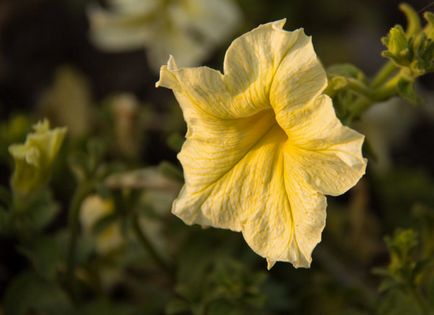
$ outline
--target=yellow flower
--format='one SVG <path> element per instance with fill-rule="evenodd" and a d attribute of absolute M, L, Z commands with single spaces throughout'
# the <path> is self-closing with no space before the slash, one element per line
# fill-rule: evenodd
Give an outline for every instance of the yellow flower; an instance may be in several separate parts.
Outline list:
<path fill-rule="evenodd" d="M 88 135 L 92 127 L 93 110 L 92 105 L 92 98 L 89 84 L 83 74 L 69 66 L 61 66 L 56 71 L 52 86 L 44 92 L 38 102 L 38 114 L 43 116 L 49 117 L 51 121 L 58 125 L 62 125 L 67 126 L 70 138 L 79 138 Z"/>
<path fill-rule="evenodd" d="M 85 233 L 89 235 L 94 235 L 95 239 L 95 248 L 98 253 L 105 254 L 110 252 L 120 247 L 124 241 L 120 225 L 116 222 L 110 223 L 97 233 L 94 233 L 93 229 L 99 221 L 113 214 L 114 214 L 114 202 L 110 199 L 104 199 L 97 195 L 91 195 L 83 201 L 80 212 L 80 220 Z"/>
<path fill-rule="evenodd" d="M 240 16 L 240 11 L 232 0 L 110 0 L 112 10 L 107 10 L 94 5 L 89 11 L 91 27 L 91 38 L 96 45 L 103 49 L 115 51 L 121 51 L 146 47 L 150 65 L 157 72 L 161 64 L 167 60 L 170 53 L 185 65 L 196 65 L 205 58 L 218 45 L 228 38 L 238 23 Z"/>
<path fill-rule="evenodd" d="M 172 211 L 188 224 L 197 224 L 241 231 L 249 246 L 257 253 L 267 259 L 269 269 L 277 261 L 291 262 L 295 267 L 310 267 L 312 250 L 320 240 L 326 217 L 326 195 L 340 195 L 356 184 L 366 170 L 366 160 L 362 158 L 361 149 L 364 136 L 342 125 L 335 115 L 331 99 L 321 93 L 327 85 L 326 75 L 314 51 L 310 38 L 305 35 L 302 29 L 291 32 L 282 30 L 285 19 L 260 26 L 236 39 L 227 50 L 224 62 L 224 74 L 206 67 L 192 68 L 177 68 L 174 59 L 170 58 L 167 66 L 161 68 L 160 79 L 156 85 L 172 89 L 181 106 L 188 126 L 187 139 L 178 157 L 184 168 L 185 184 L 178 197 L 174 202 Z"/>
<path fill-rule="evenodd" d="M 43 120 L 33 126 L 35 131 L 27 135 L 26 140 L 24 144 L 14 144 L 9 147 L 9 151 L 13 158 L 15 163 L 15 169 L 11 180 L 11 184 L 14 192 L 21 196 L 26 196 L 36 191 L 44 186 L 50 178 L 53 165 L 57 157 L 66 134 L 67 128 L 58 128 L 50 129 L 50 125 L 48 120 Z"/>

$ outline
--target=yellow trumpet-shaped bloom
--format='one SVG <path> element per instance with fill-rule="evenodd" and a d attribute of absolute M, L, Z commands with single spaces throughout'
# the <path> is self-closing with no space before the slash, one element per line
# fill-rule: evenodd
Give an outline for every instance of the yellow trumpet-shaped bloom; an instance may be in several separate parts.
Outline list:
<path fill-rule="evenodd" d="M 172 212 L 188 224 L 197 224 L 240 231 L 251 248 L 258 254 L 267 259 L 269 269 L 277 261 L 291 262 L 295 267 L 310 267 L 312 250 L 320 240 L 326 217 L 326 195 L 340 195 L 356 184 L 366 170 L 366 160 L 362 157 L 361 148 L 364 136 L 342 125 L 335 115 L 331 99 L 322 93 L 327 83 L 326 74 L 314 51 L 311 40 L 301 29 L 291 32 L 283 30 L 285 19 L 260 26 L 236 39 L 227 50 L 224 62 L 224 73 L 205 67 L 193 68 L 178 68 L 173 58 L 162 68 L 157 85 L 172 89 L 182 109 L 188 128 L 184 145 L 178 156 L 185 172 L 185 184 L 178 197 L 174 202 Z"/>

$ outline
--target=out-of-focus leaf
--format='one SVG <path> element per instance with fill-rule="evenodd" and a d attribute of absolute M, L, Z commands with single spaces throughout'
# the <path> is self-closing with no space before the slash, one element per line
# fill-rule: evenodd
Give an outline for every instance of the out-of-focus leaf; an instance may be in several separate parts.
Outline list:
<path fill-rule="evenodd" d="M 51 223 L 59 212 L 59 207 L 54 201 L 50 192 L 48 191 L 43 191 L 34 195 L 28 200 L 21 204 L 21 200 L 19 199 L 9 213 L 9 230 L 14 232 L 23 236 L 28 236 L 41 231 Z"/>
<path fill-rule="evenodd" d="M 10 207 L 12 200 L 11 194 L 10 194 L 9 190 L 2 186 L 0 186 L 0 207 L 2 206 L 7 209 L 8 208 Z"/>
<path fill-rule="evenodd" d="M 433 278 L 430 283 L 428 287 L 427 293 L 428 295 L 428 301 L 430 301 L 430 306 L 434 311 L 434 278 Z"/>
<path fill-rule="evenodd" d="M 266 273 L 254 272 L 239 262 L 230 259 L 222 255 L 210 255 L 206 257 L 198 259 L 193 262 L 188 259 L 182 262 L 180 268 L 178 275 L 178 283 L 174 289 L 178 296 L 167 305 L 170 306 L 166 311 L 170 314 L 184 314 L 187 308 L 193 314 L 201 315 L 206 314 L 262 314 L 266 307 L 266 297 L 263 292 L 262 288 L 266 279 Z M 183 264 L 188 261 L 187 265 Z"/>
<path fill-rule="evenodd" d="M 206 312 L 198 313 L 197 315 L 205 314 L 216 315 L 246 315 L 249 313 L 248 311 L 243 309 L 242 306 L 233 305 L 225 303 L 214 303 L 206 309 Z"/>
<path fill-rule="evenodd" d="M 97 299 L 77 309 L 74 313 L 74 315 L 127 315 L 138 314 L 134 311 L 134 307 L 130 305 L 122 303 L 115 303 L 110 301 L 106 299 Z"/>
<path fill-rule="evenodd" d="M 36 203 L 31 207 L 34 209 L 31 209 L 27 212 L 29 216 L 28 217 L 31 221 L 32 227 L 36 230 L 41 230 L 48 226 L 56 216 L 59 212 L 59 208 L 57 204 L 55 204 L 48 193 Z"/>
<path fill-rule="evenodd" d="M 178 152 L 180 151 L 183 144 L 185 140 L 185 138 L 181 136 L 178 132 L 173 132 L 175 133 L 171 133 L 167 139 L 167 143 L 168 145 L 173 151 Z"/>
<path fill-rule="evenodd" d="M 407 294 L 399 290 L 393 290 L 381 298 L 380 304 L 378 310 L 378 315 L 426 315 L 420 307 L 415 297 L 407 293 Z"/>
<path fill-rule="evenodd" d="M 20 251 L 31 261 L 36 271 L 39 275 L 45 279 L 54 281 L 60 264 L 62 261 L 62 255 L 59 242 L 56 238 L 52 237 L 41 237 L 34 240 L 30 243 L 20 247 Z"/>
<path fill-rule="evenodd" d="M 45 280 L 35 274 L 28 272 L 18 275 L 12 282 L 11 282 L 6 291 L 4 298 L 4 311 L 5 315 L 22 315 L 35 314 L 54 315 L 69 314 L 72 308 L 71 302 L 64 291 L 54 283 Z"/>
<path fill-rule="evenodd" d="M 173 299 L 167 304 L 166 309 L 166 314 L 170 315 L 177 314 L 189 313 L 190 307 L 189 303 L 187 301 L 180 299 Z"/>
<path fill-rule="evenodd" d="M 387 223 L 393 226 L 408 226 L 409 222 L 408 217 L 409 212 L 416 202 L 430 207 L 434 207 L 434 181 L 429 177 L 427 173 L 422 170 L 412 169 L 395 169 L 384 176 L 376 178 L 375 188 L 379 197 L 378 201 L 385 213 Z"/>
<path fill-rule="evenodd" d="M 8 234 L 8 233 L 10 230 L 10 217 L 8 212 L 6 212 L 6 210 L 0 207 L 0 235 L 3 234 Z"/>
<path fill-rule="evenodd" d="M 77 263 L 83 263 L 87 261 L 93 250 L 93 243 L 91 239 L 86 236 L 79 236 L 77 242 L 76 257 Z M 60 248 L 62 257 L 67 257 L 67 250 L 68 246 L 69 236 L 66 230 L 60 232 L 54 237 L 56 238 Z"/>

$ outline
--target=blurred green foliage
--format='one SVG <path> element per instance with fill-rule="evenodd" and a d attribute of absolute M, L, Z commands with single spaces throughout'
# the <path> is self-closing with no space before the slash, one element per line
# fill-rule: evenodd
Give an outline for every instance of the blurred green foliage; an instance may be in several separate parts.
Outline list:
<path fill-rule="evenodd" d="M 398 95 L 410 103 L 417 104 L 422 101 L 415 91 L 415 83 L 417 78 L 434 71 L 434 43 L 432 35 L 432 13 L 428 12 L 425 13 L 426 24 L 423 28 L 418 14 L 409 4 L 401 4 L 400 8 L 407 18 L 407 30 L 403 29 L 402 25 L 397 25 L 391 28 L 387 36 L 381 38 L 386 50 L 382 52 L 382 56 L 390 60 L 377 73 L 372 79 L 368 79 L 362 71 L 351 65 L 336 65 L 328 68 L 329 82 L 327 93 L 334 98 L 338 116 L 348 123 L 358 118 L 370 107 L 374 104 Z"/>
<path fill-rule="evenodd" d="M 186 226 L 170 214 L 170 207 L 184 180 L 176 156 L 184 141 L 185 128 L 180 111 L 172 98 L 150 88 L 143 93 L 127 93 L 121 88 L 107 90 L 93 86 L 95 78 L 69 67 L 60 67 L 54 76 L 52 84 L 36 94 L 29 110 L 2 107 L 0 129 L 0 166 L 2 173 L 0 192 L 0 314 L 11 315 L 75 314 L 140 315 L 175 314 L 213 315 L 240 314 L 385 315 L 434 314 L 434 179 L 428 165 L 393 164 L 384 171 L 370 170 L 358 186 L 341 198 L 329 199 L 328 219 L 323 241 L 315 251 L 311 270 L 297 270 L 285 264 L 278 264 L 270 271 L 266 271 L 266 263 L 251 252 L 240 235 L 227 231 Z M 374 75 L 348 57 L 353 41 L 342 40 L 336 21 L 346 21 L 348 13 L 340 1 L 319 0 L 307 11 L 304 1 L 255 1 L 239 0 L 244 16 L 239 32 L 248 30 L 260 23 L 287 15 L 289 25 L 294 28 L 322 17 L 321 24 L 310 23 L 310 32 L 321 44 L 317 50 L 325 62 L 341 59 L 344 63 L 330 65 L 327 70 L 329 81 L 327 92 L 333 99 L 336 111 L 345 124 L 353 123 L 379 102 L 398 96 L 411 103 L 424 104 L 423 98 L 415 85 L 420 77 L 434 71 L 434 15 L 429 12 L 419 12 L 407 5 L 400 6 L 407 19 L 406 27 L 396 25 L 382 35 L 384 65 Z M 56 154 L 45 160 L 48 166 L 39 175 L 30 194 L 19 194 L 10 181 L 16 169 L 7 149 L 10 145 L 24 142 L 35 118 L 49 116 L 54 126 L 67 126 L 70 132 Z M 129 73 L 123 74 L 132 55 L 121 55 L 121 72 L 99 66 L 98 71 L 108 71 L 112 83 L 137 79 Z M 370 7 L 361 2 L 355 2 L 355 18 L 372 22 L 378 17 L 377 2 Z M 90 1 L 65 1 L 74 16 L 83 15 Z M 17 1 L 5 7 L 13 13 L 45 2 L 39 1 Z M 224 46 L 209 57 L 208 64 L 221 64 Z M 0 79 L 12 67 L 0 64 Z M 408 151 L 420 152 L 412 137 Z M 0 55 L 7 55 L 8 47 L 0 47 Z M 111 209 L 101 209 L 102 201 L 107 201 Z M 99 201 L 87 208 L 89 197 Z M 148 80 L 154 82 L 155 77 L 143 70 Z M 140 64 L 146 64 L 142 51 L 139 56 Z M 427 135 L 423 140 L 428 147 L 432 141 Z M 92 219 L 87 222 L 83 214 L 88 211 Z M 140 90 L 144 90 L 145 82 L 139 81 Z M 380 43 L 378 36 L 368 41 Z M 6 24 L 1 13 L 0 26 Z M 100 93 L 100 97 L 95 97 L 93 88 Z"/>

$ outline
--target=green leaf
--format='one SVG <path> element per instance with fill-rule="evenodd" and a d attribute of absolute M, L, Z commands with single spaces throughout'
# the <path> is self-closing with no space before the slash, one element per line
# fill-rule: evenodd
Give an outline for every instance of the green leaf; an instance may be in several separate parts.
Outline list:
<path fill-rule="evenodd" d="M 431 308 L 434 310 L 434 277 L 430 282 L 427 290 L 427 294 L 428 300 L 430 303 Z"/>
<path fill-rule="evenodd" d="M 54 201 L 50 192 L 48 191 L 44 191 L 33 196 L 33 199 L 29 202 L 22 205 L 17 205 L 13 210 L 11 215 L 14 228 L 17 232 L 29 235 L 35 232 L 40 231 L 47 227 L 55 218 L 59 211 L 59 207 Z"/>
<path fill-rule="evenodd" d="M 24 245 L 19 248 L 19 251 L 27 257 L 32 263 L 37 273 L 42 277 L 47 280 L 55 280 L 58 270 L 63 258 L 61 249 L 58 240 L 54 237 L 47 237 L 41 237 L 35 240 L 28 244 Z"/>
<path fill-rule="evenodd" d="M 27 315 L 32 313 L 48 315 L 58 315 L 69 314 L 72 308 L 71 302 L 64 291 L 54 283 L 45 280 L 33 273 L 27 272 L 18 276 L 11 282 L 6 291 L 4 298 L 4 311 L 5 315 Z"/>
<path fill-rule="evenodd" d="M 400 290 L 394 290 L 389 292 L 380 299 L 380 303 L 378 309 L 378 315 L 425 315 L 414 296 L 404 292 Z"/>
<path fill-rule="evenodd" d="M 187 256 L 185 261 L 181 259 L 180 268 L 178 275 L 178 283 L 175 288 L 178 297 L 173 301 L 174 305 L 173 308 L 180 307 L 182 311 L 188 306 L 193 314 L 204 314 L 205 309 L 207 314 L 256 314 L 266 308 L 266 297 L 263 292 L 263 286 L 267 278 L 267 274 L 260 272 L 254 272 L 247 266 L 224 255 L 216 253 L 192 260 Z"/>
<path fill-rule="evenodd" d="M 0 207 L 0 235 L 5 234 L 9 234 L 10 232 L 10 216 L 8 212 L 4 209 Z"/>
<path fill-rule="evenodd" d="M 3 207 L 7 209 L 11 206 L 12 201 L 12 197 L 10 192 L 6 187 L 0 186 L 0 207 Z"/>
<path fill-rule="evenodd" d="M 173 299 L 167 304 L 166 309 L 166 314 L 170 315 L 181 314 L 188 314 L 190 310 L 190 306 L 188 302 L 184 300 L 180 299 Z"/>
<path fill-rule="evenodd" d="M 92 253 L 93 249 L 93 244 L 92 239 L 84 235 L 78 237 L 77 243 L 76 254 L 76 260 L 78 264 L 86 262 Z M 62 257 L 67 257 L 67 251 L 69 240 L 69 236 L 68 231 L 64 230 L 60 232 L 55 236 L 59 245 Z"/>
<path fill-rule="evenodd" d="M 98 299 L 91 302 L 79 308 L 74 314 L 77 315 L 126 315 L 135 314 L 134 309 L 131 305 L 120 303 L 116 303 L 103 298 L 102 299 Z"/>

